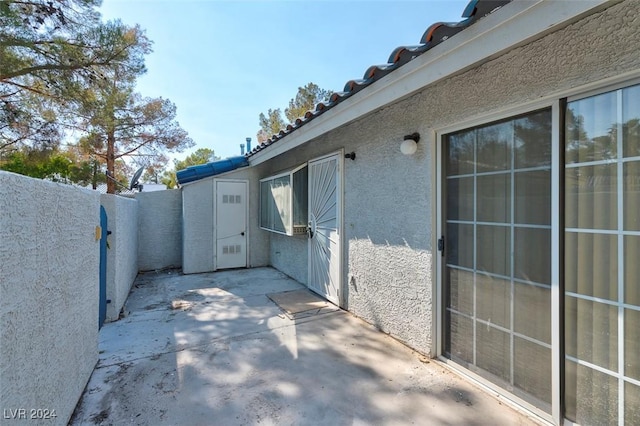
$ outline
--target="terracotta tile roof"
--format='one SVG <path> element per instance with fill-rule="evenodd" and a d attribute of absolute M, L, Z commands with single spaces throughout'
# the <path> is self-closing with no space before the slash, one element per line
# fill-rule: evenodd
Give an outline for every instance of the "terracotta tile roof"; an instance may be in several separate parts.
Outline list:
<path fill-rule="evenodd" d="M 343 91 L 334 93 L 330 97 L 328 101 L 317 104 L 314 110 L 306 112 L 304 116 L 297 119 L 279 132 L 247 153 L 245 157 L 249 157 L 266 148 L 351 96 L 402 66 L 466 28 L 498 8 L 513 0 L 471 0 L 466 7 L 462 14 L 463 21 L 452 23 L 437 22 L 428 27 L 420 40 L 420 44 L 412 46 L 401 46 L 393 50 L 386 64 L 370 66 L 365 72 L 363 78 L 350 80 L 345 84 Z"/>

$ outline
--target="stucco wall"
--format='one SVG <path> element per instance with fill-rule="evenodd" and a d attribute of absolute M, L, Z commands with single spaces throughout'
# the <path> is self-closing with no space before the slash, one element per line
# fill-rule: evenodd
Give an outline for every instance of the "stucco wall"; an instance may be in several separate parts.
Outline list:
<path fill-rule="evenodd" d="M 190 273 L 214 271 L 214 225 L 215 221 L 214 210 L 214 180 L 219 179 L 235 179 L 248 181 L 249 199 L 248 238 L 248 267 L 266 266 L 269 261 L 269 235 L 260 230 L 258 221 L 259 209 L 259 185 L 255 170 L 248 168 L 243 168 L 238 170 L 184 185 L 182 189 L 183 199 L 184 234 L 183 249 L 183 273 Z"/>
<path fill-rule="evenodd" d="M 0 171 L 0 291 L 0 407 L 6 410 L 13 409 L 39 409 L 55 410 L 57 418 L 41 422 L 53 425 L 66 425 L 97 361 L 99 278 L 99 242 L 95 239 L 96 227 L 99 223 L 99 193 L 29 178 Z"/>
<path fill-rule="evenodd" d="M 301 283 L 306 285 L 308 281 L 308 240 L 306 235 L 289 236 L 273 233 L 269 233 L 271 236 L 270 253 L 271 265 L 275 268 Z"/>
<path fill-rule="evenodd" d="M 186 185 L 182 188 L 183 210 L 183 273 L 193 273 L 214 271 L 214 252 L 215 246 L 214 239 L 214 195 L 213 178 L 209 178 Z"/>
<path fill-rule="evenodd" d="M 166 268 L 182 268 L 182 198 L 180 190 L 166 190 L 165 191 L 145 192 L 137 193 L 135 198 L 138 202 L 138 267 L 140 271 L 156 270 Z"/>
<path fill-rule="evenodd" d="M 101 205 L 105 207 L 108 219 L 108 230 L 112 232 L 108 237 L 109 248 L 107 252 L 107 280 L 106 297 L 111 302 L 107 304 L 106 321 L 114 321 L 118 319 L 120 311 L 125 302 L 138 271 L 138 202 L 133 199 L 107 194 L 101 194 Z"/>
<path fill-rule="evenodd" d="M 636 47 L 640 39 L 640 3 L 635 1 L 624 1 L 605 10 L 587 17 L 543 38 L 513 50 L 474 69 L 444 81 L 422 91 L 416 96 L 395 106 L 413 119 L 423 121 L 428 127 L 439 128 L 512 107 L 553 95 L 563 96 L 571 89 L 612 77 L 639 70 L 640 60 Z"/>
<path fill-rule="evenodd" d="M 435 281 L 435 262 L 440 257 L 432 246 L 436 238 L 432 233 L 435 220 L 435 131 L 443 127 L 454 126 L 471 119 L 484 116 L 593 82 L 640 70 L 640 58 L 636 47 L 640 41 L 640 2 L 625 1 L 460 74 L 418 91 L 414 95 L 319 137 L 308 143 L 256 167 L 260 178 L 288 169 L 315 157 L 343 148 L 357 153 L 356 161 L 344 160 L 344 230 L 343 239 L 345 308 L 422 352 L 432 352 L 433 304 Z M 306 276 L 306 262 L 297 262 L 295 269 L 276 258 L 275 253 L 289 253 L 299 245 L 292 237 L 272 237 L 270 241 L 271 264 L 288 274 Z M 416 130 L 423 136 L 415 155 L 407 158 L 398 152 L 402 136 Z"/>
<path fill-rule="evenodd" d="M 428 130 L 418 122 L 405 118 L 404 114 L 389 115 L 389 109 L 333 131 L 307 144 L 257 167 L 263 177 L 294 167 L 308 160 L 343 149 L 347 152 L 356 151 L 356 161 L 345 159 L 344 165 L 343 234 L 343 294 L 344 308 L 424 353 L 430 350 L 431 322 L 431 254 L 431 213 L 428 200 L 432 189 L 428 177 L 431 158 L 425 143 L 419 144 L 418 151 L 412 158 L 400 154 L 399 146 L 403 135 L 417 131 L 422 133 Z M 270 241 L 271 265 L 306 284 L 308 271 L 306 238 L 272 235 Z"/>

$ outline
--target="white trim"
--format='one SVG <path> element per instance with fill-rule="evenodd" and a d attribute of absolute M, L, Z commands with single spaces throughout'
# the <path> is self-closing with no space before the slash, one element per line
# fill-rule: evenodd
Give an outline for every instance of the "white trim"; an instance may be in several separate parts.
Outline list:
<path fill-rule="evenodd" d="M 459 121 L 452 125 L 436 128 L 436 132 L 440 135 L 483 125 L 496 121 L 509 118 L 516 115 L 529 113 L 539 109 L 547 108 L 551 106 L 561 98 L 567 98 L 568 103 L 580 99 L 589 98 L 584 93 L 588 93 L 592 96 L 640 84 L 640 69 L 630 72 L 621 74 L 614 77 L 603 79 L 573 88 L 554 92 L 535 100 L 504 108 L 495 110 L 489 113 L 482 113 L 462 121 Z M 601 160 L 593 163 L 601 162 L 603 164 L 610 160 Z M 564 167 L 571 167 L 576 163 L 570 163 Z M 590 165 L 591 161 L 589 164 L 585 163 L 581 163 L 578 165 Z"/>
<path fill-rule="evenodd" d="M 591 302 L 595 302 L 607 305 L 611 307 L 620 307 L 626 310 L 640 311 L 640 306 L 617 302 L 619 301 L 613 300 L 605 299 L 573 292 L 568 292 L 568 291 L 564 293 L 566 296 L 570 296 L 576 299 L 586 300 Z"/>
<path fill-rule="evenodd" d="M 338 247 L 340 251 L 338 258 L 338 299 L 339 307 L 347 306 L 347 300 L 345 300 L 346 293 L 343 286 L 345 282 L 343 279 L 344 277 L 344 254 L 348 252 L 345 249 L 344 226 L 344 201 L 345 187 L 344 180 L 345 174 L 344 169 L 345 159 L 344 148 L 341 148 L 338 152 L 338 165 L 339 169 L 338 176 L 339 180 L 338 187 L 338 199 L 339 205 L 337 210 L 338 216 L 338 233 L 340 240 Z"/>
<path fill-rule="evenodd" d="M 261 183 L 265 181 L 277 179 L 286 176 L 290 176 L 292 172 L 291 171 L 288 171 L 273 175 L 260 179 L 259 182 L 261 182 Z"/>
<path fill-rule="evenodd" d="M 294 219 L 294 205 L 293 201 L 294 187 L 294 174 L 308 166 L 309 163 L 305 162 L 300 165 L 289 170 L 278 174 L 263 178 L 259 180 L 259 217 L 258 224 L 260 229 L 282 235 L 291 236 L 297 235 L 294 231 L 295 226 Z M 291 194 L 290 198 L 291 202 L 289 208 L 291 222 L 289 225 L 290 230 L 280 231 L 262 226 L 262 210 L 263 206 L 262 201 L 262 183 L 280 178 L 289 176 L 290 190 Z"/>
<path fill-rule="evenodd" d="M 430 206 L 432 206 L 431 225 L 431 229 L 436 231 L 431 236 L 432 257 L 431 266 L 431 277 L 435 277 L 436 281 L 432 283 L 431 300 L 437 303 L 431 303 L 432 316 L 431 321 L 431 330 L 435 330 L 435 339 L 430 348 L 430 357 L 436 357 L 441 351 L 440 342 L 442 341 L 441 324 L 440 318 L 442 314 L 441 303 L 442 305 L 442 293 L 440 287 L 441 277 L 440 277 L 443 259 L 443 254 L 438 249 L 438 240 L 442 235 L 440 227 L 440 213 L 438 208 L 440 196 L 440 149 L 438 141 L 438 136 L 434 130 L 430 129 L 427 134 L 425 139 L 431 156 L 429 182 L 435 182 L 436 186 L 431 189 Z"/>
<path fill-rule="evenodd" d="M 445 178 L 448 180 L 452 180 L 456 179 L 478 177 L 489 176 L 506 175 L 510 175 L 513 173 L 517 174 L 522 173 L 538 171 L 546 171 L 550 170 L 550 166 L 538 166 L 534 167 L 524 168 L 519 168 L 512 171 L 507 170 L 493 171 L 473 173 L 469 174 L 470 173 L 455 175 L 450 175 Z M 476 127 L 475 125 L 471 127 Z"/>
<path fill-rule="evenodd" d="M 640 236 L 640 231 L 618 231 L 614 229 L 606 229 L 584 228 L 565 228 L 565 233 L 575 233 L 594 234 L 598 234 L 614 236 L 616 235 L 631 236 Z"/>
<path fill-rule="evenodd" d="M 453 133 L 471 128 L 485 126 L 499 121 L 506 120 L 522 115 L 526 115 L 534 112 L 552 107 L 554 102 L 562 96 L 554 95 L 541 99 L 501 109 L 473 117 L 444 127 L 436 128 L 437 133 L 439 134 L 441 139 L 443 135 Z M 492 172 L 480 172 L 479 175 L 488 174 L 492 174 Z"/>
<path fill-rule="evenodd" d="M 218 260 L 217 257 L 217 222 L 216 224 L 217 218 L 216 216 L 217 212 L 217 189 L 216 178 L 211 179 L 212 191 L 212 203 L 211 207 L 212 217 L 213 235 L 213 239 L 212 243 L 213 245 L 212 249 L 213 257 L 213 271 L 217 271 Z"/>
<path fill-rule="evenodd" d="M 617 144 L 616 168 L 617 184 L 616 192 L 617 194 L 617 228 L 618 274 L 618 318 L 618 371 L 620 375 L 618 382 L 618 422 L 619 426 L 624 426 L 625 420 L 625 384 L 623 379 L 625 375 L 625 332 L 624 309 L 621 302 L 625 301 L 624 287 L 626 278 L 625 273 L 625 259 L 626 251 L 624 243 L 624 210 L 625 194 L 624 187 L 625 185 L 623 172 L 624 164 L 622 160 L 624 156 L 623 135 L 623 90 L 621 88 L 615 91 L 616 98 Z"/>
<path fill-rule="evenodd" d="M 565 167 L 569 169 L 572 168 L 593 166 L 606 165 L 617 165 L 618 163 L 635 162 L 640 161 L 640 156 L 634 156 L 632 157 L 627 157 L 611 159 L 599 160 L 581 162 L 577 162 L 566 164 Z M 617 123 L 621 125 L 621 122 Z"/>
<path fill-rule="evenodd" d="M 596 8 L 613 4 L 621 0 L 597 0 L 563 1 L 534 0 L 511 2 L 413 60 L 325 112 L 261 151 L 249 157 L 250 165 L 260 164 L 326 133 L 450 76 L 484 62 L 516 47 L 539 38 L 564 26 Z"/>
<path fill-rule="evenodd" d="M 640 85 L 640 72 L 635 71 L 630 73 L 625 74 L 604 80 L 581 87 L 579 91 L 573 90 L 571 94 L 567 96 L 567 102 L 571 102 L 584 99 L 619 90 L 638 85 Z"/>
<path fill-rule="evenodd" d="M 561 424 L 563 417 L 562 408 L 562 396 L 560 387 L 562 366 L 564 361 L 561 357 L 561 317 L 560 306 L 562 295 L 560 289 L 561 278 L 560 273 L 561 269 L 560 260 L 562 254 L 560 250 L 560 240 L 561 236 L 560 229 L 560 207 L 565 201 L 560 199 L 561 190 L 560 186 L 562 165 L 560 161 L 561 155 L 564 145 L 560 138 L 560 103 L 557 99 L 551 106 L 551 210 L 551 328 L 551 414 L 555 424 Z"/>

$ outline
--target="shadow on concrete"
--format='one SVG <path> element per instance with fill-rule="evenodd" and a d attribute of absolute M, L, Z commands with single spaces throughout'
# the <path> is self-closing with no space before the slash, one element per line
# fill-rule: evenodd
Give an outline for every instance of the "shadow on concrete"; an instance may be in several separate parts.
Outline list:
<path fill-rule="evenodd" d="M 101 332 L 100 360 L 70 424 L 178 424 L 182 425 L 289 424 L 337 425 L 348 424 L 435 424 L 439 425 L 534 424 L 532 420 L 514 411 L 437 364 L 425 359 L 386 335 L 343 311 L 293 320 L 285 316 L 266 294 L 303 288 L 298 284 L 272 268 L 260 268 L 196 275 L 183 275 L 166 272 L 140 275 L 126 305 L 132 314 L 117 322 L 106 325 Z"/>

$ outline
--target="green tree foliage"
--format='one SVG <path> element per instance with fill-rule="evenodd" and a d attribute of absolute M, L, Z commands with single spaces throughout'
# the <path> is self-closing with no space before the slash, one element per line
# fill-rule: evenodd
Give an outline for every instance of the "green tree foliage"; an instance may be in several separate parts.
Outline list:
<path fill-rule="evenodd" d="M 321 88 L 317 85 L 311 82 L 303 87 L 299 87 L 296 96 L 289 101 L 289 107 L 285 109 L 285 115 L 291 124 L 298 118 L 303 117 L 306 112 L 314 109 L 317 104 L 328 100 L 332 92 Z"/>
<path fill-rule="evenodd" d="M 262 143 L 286 127 L 287 124 L 291 124 L 298 118 L 303 117 L 306 112 L 314 109 L 317 103 L 328 100 L 332 93 L 311 82 L 303 87 L 299 87 L 296 96 L 289 101 L 289 106 L 283 111 L 288 122 L 282 117 L 282 112 L 279 108 L 275 109 L 269 109 L 266 115 L 262 112 L 259 116 L 259 121 L 260 129 L 257 135 L 258 142 Z"/>
<path fill-rule="evenodd" d="M 269 109 L 266 116 L 264 113 L 260 113 L 259 118 L 260 130 L 257 135 L 258 142 L 263 142 L 270 138 L 273 135 L 278 133 L 282 129 L 287 125 L 282 117 L 282 111 L 278 108 L 276 109 Z"/>
<path fill-rule="evenodd" d="M 126 165 L 116 166 L 126 157 L 145 157 L 147 164 L 158 164 L 164 151 L 178 151 L 191 146 L 193 142 L 175 121 L 175 105 L 168 100 L 160 98 L 145 98 L 134 92 L 136 78 L 145 73 L 144 56 L 151 52 L 151 43 L 139 26 L 129 27 L 117 21 L 103 23 L 96 9 L 101 0 L 0 0 L 0 153 L 6 160 L 12 151 L 26 152 L 21 149 L 26 147 L 42 153 L 51 152 L 66 136 L 80 134 L 77 153 L 81 161 L 90 161 L 94 181 L 99 162 L 105 164 L 107 175 L 116 178 L 118 169 L 124 169 Z M 108 179 L 108 192 L 115 193 L 115 180 Z"/>
<path fill-rule="evenodd" d="M 20 149 L 14 150 L 5 157 L 0 165 L 0 169 L 36 178 L 45 179 L 58 182 L 78 184 L 84 186 L 91 184 L 95 185 L 98 183 L 107 181 L 103 173 L 95 173 L 95 166 L 93 162 L 80 159 L 71 151 L 61 151 L 57 148 L 49 149 L 37 150 L 24 147 Z"/>
<path fill-rule="evenodd" d="M 45 148 L 59 143 L 64 132 L 60 125 L 67 117 L 61 117 L 69 104 L 74 102 L 83 90 L 97 80 L 104 79 L 106 70 L 116 64 L 127 67 L 132 73 L 139 74 L 144 71 L 143 55 L 150 51 L 150 44 L 138 27 L 129 28 L 118 22 L 102 23 L 95 8 L 100 5 L 101 0 L 0 0 L 0 150 L 6 152 L 23 144 L 40 145 Z"/>
<path fill-rule="evenodd" d="M 114 176 L 116 160 L 130 156 L 141 156 L 150 159 L 160 156 L 167 152 L 181 151 L 192 146 L 193 142 L 175 120 L 176 109 L 174 104 L 167 99 L 159 98 L 144 98 L 133 91 L 130 76 L 120 79 L 115 76 L 97 89 L 86 94 L 79 110 L 80 128 L 86 135 L 81 139 L 79 144 L 83 151 L 105 162 L 107 176 Z M 109 178 L 107 193 L 115 193 L 115 183 Z"/>
<path fill-rule="evenodd" d="M 177 183 L 176 172 L 192 166 L 204 164 L 221 159 L 215 155 L 214 150 L 207 148 L 199 148 L 193 153 L 189 155 L 183 160 L 174 160 L 174 166 L 173 170 L 167 171 L 163 174 L 162 183 L 164 184 L 169 188 L 177 188 Z"/>
<path fill-rule="evenodd" d="M 149 159 L 145 159 L 141 161 L 134 161 L 134 163 L 138 164 L 146 168 L 141 178 L 141 182 L 145 182 L 158 184 L 161 183 L 162 176 L 165 170 L 168 160 L 167 155 L 159 155 Z"/>

